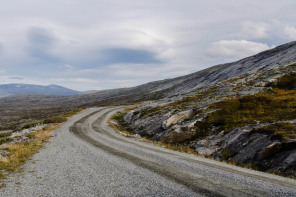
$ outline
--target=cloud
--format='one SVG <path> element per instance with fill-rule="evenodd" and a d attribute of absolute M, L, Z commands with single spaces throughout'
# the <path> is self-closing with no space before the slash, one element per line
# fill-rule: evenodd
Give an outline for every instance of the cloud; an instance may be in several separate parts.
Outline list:
<path fill-rule="evenodd" d="M 270 26 L 266 23 L 260 22 L 254 22 L 248 21 L 243 23 L 241 31 L 239 35 L 243 38 L 248 39 L 255 39 L 264 38 L 268 37 L 267 31 L 269 27 Z"/>
<path fill-rule="evenodd" d="M 48 64 L 57 63 L 63 62 L 63 60 L 57 56 L 55 56 L 52 52 L 52 51 L 57 43 L 58 43 L 58 39 L 56 37 L 53 32 L 47 29 L 39 27 L 32 27 L 28 29 L 27 34 L 27 38 L 29 42 L 29 43 L 26 49 L 30 55 L 31 56 L 39 60 L 44 63 Z"/>
<path fill-rule="evenodd" d="M 223 40 L 216 42 L 212 43 L 210 48 L 207 50 L 207 54 L 211 56 L 212 57 L 219 57 L 232 58 L 236 59 L 243 58 L 248 56 L 253 55 L 265 50 L 267 50 L 273 48 L 267 45 L 267 44 L 255 42 L 244 40 Z"/>
<path fill-rule="evenodd" d="M 286 26 L 284 30 L 284 32 L 290 39 L 295 40 L 296 40 L 296 28 L 291 26 Z"/>
<path fill-rule="evenodd" d="M 19 77 L 9 77 L 9 79 L 22 80 L 25 78 Z"/>
<path fill-rule="evenodd" d="M 73 70 L 74 68 L 74 66 L 67 64 L 64 65 L 67 70 Z"/>
<path fill-rule="evenodd" d="M 0 43 L 0 56 L 1 56 L 3 49 L 3 44 Z"/>
<path fill-rule="evenodd" d="M 103 57 L 102 61 L 107 64 L 117 64 L 115 63 L 130 64 L 132 63 L 137 64 L 146 64 L 157 63 L 161 63 L 161 59 L 160 61 L 156 56 L 156 54 L 150 51 L 146 50 L 137 49 L 121 48 L 108 48 L 110 49 L 106 49 L 102 50 L 101 54 Z"/>
<path fill-rule="evenodd" d="M 27 31 L 28 35 L 28 40 L 31 41 L 29 42 L 35 46 L 33 47 L 45 49 L 45 48 L 49 48 L 54 45 L 53 44 L 57 42 L 57 40 L 53 33 L 49 30 L 44 28 L 38 27 L 32 27 Z"/>

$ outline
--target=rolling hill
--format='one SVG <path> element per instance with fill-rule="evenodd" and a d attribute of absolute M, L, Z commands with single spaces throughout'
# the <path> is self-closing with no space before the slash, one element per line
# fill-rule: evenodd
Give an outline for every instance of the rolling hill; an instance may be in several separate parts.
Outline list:
<path fill-rule="evenodd" d="M 41 86 L 41 85 L 21 84 L 3 84 L 1 85 L 0 86 L 0 97 L 9 96 L 9 95 L 28 94 L 48 95 L 74 95 L 80 93 L 77 91 L 73 90 L 56 85 Z"/>

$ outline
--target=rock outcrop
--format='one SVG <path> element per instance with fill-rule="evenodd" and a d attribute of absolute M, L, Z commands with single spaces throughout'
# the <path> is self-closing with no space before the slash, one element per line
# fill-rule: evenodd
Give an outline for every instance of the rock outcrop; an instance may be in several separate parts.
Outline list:
<path fill-rule="evenodd" d="M 214 124 L 210 124 L 211 119 L 217 116 L 208 116 L 220 110 L 219 106 L 226 100 L 229 104 L 231 100 L 241 102 L 243 108 L 252 110 L 261 106 L 261 103 L 266 103 L 270 102 L 268 96 L 274 94 L 275 88 L 279 88 L 276 84 L 281 80 L 285 83 L 287 77 L 296 73 L 296 63 L 289 58 L 289 62 L 285 65 L 281 65 L 282 61 L 278 61 L 273 58 L 270 59 L 269 55 L 280 57 L 282 53 L 277 54 L 281 47 L 274 50 L 259 54 L 249 59 L 258 59 L 252 64 L 250 63 L 248 68 L 236 63 L 228 65 L 232 70 L 220 68 L 221 76 L 209 83 L 201 83 L 194 87 L 199 87 L 189 93 L 170 97 L 144 103 L 137 108 L 127 112 L 124 118 L 125 122 L 133 132 L 164 143 L 183 145 L 194 149 L 198 154 L 217 159 L 233 162 L 239 165 L 247 165 L 265 171 L 276 172 L 292 176 L 296 174 L 296 146 L 295 142 L 296 138 L 296 126 L 295 122 L 296 116 L 290 115 L 285 116 L 283 113 L 294 113 L 292 108 L 282 113 L 281 117 L 277 119 L 264 119 L 258 115 L 259 120 L 256 120 L 256 115 L 249 120 L 253 124 L 236 122 L 240 126 L 232 126 L 222 127 L 218 117 Z M 215 69 L 209 69 L 207 75 L 212 76 L 218 75 Z M 232 73 L 233 70 L 240 74 L 232 78 L 226 73 L 226 70 Z M 296 107 L 293 97 L 287 97 L 291 105 Z M 246 97 L 244 96 L 258 95 L 257 100 L 252 103 L 252 97 Z M 284 47 L 290 55 L 294 54 L 296 58 L 296 51 L 290 50 Z M 248 62 L 248 58 L 237 62 Z M 258 67 L 258 61 L 265 65 Z M 281 93 L 286 90 L 280 90 L 277 92 Z M 225 115 L 220 112 L 219 117 Z M 289 132 L 291 128 L 295 131 Z"/>

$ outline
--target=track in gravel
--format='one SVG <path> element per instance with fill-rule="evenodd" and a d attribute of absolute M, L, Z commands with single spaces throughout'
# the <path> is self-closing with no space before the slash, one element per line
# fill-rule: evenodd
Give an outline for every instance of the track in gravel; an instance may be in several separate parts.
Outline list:
<path fill-rule="evenodd" d="M 92 108 L 74 117 L 56 131 L 55 136 L 47 146 L 33 157 L 34 162 L 25 164 L 25 174 L 11 176 L 5 188 L 0 189 L 0 196 L 128 196 L 296 196 L 296 181 L 234 166 L 195 156 L 170 150 L 142 141 L 124 137 L 118 134 L 108 125 L 107 120 L 117 111 L 125 107 L 109 107 L 107 108 Z"/>
<path fill-rule="evenodd" d="M 113 129 L 107 125 L 107 121 L 110 117 L 119 108 L 111 108 L 92 113 L 76 122 L 71 128 L 70 131 L 76 135 L 77 137 L 86 141 L 94 146 L 107 152 L 111 155 L 121 157 L 140 167 L 145 168 L 153 172 L 184 185 L 198 193 L 206 195 L 215 196 L 225 195 L 230 196 L 256 196 L 276 194 L 279 191 L 285 187 L 296 188 L 296 183 L 290 180 L 284 181 L 277 179 L 280 177 L 268 176 L 259 176 L 255 174 L 250 174 L 237 170 L 232 169 L 233 166 L 224 167 L 218 164 L 213 164 L 213 161 L 200 161 L 185 154 L 176 153 L 171 151 L 162 150 L 158 147 L 150 147 L 144 143 L 134 142 L 116 134 Z M 216 172 L 212 173 L 211 170 L 216 171 L 222 171 L 222 173 L 232 173 L 241 176 L 241 180 L 234 181 L 236 182 L 242 181 L 246 183 L 237 184 L 233 183 L 232 177 L 213 177 L 212 175 L 218 173 Z M 88 117 L 95 116 L 95 114 L 103 111 L 103 113 L 92 122 L 88 122 Z M 201 165 L 205 165 L 205 171 L 208 171 L 208 178 L 204 173 L 199 173 Z M 108 138 L 99 138 L 94 134 L 98 133 L 106 136 Z M 272 186 L 272 188 L 259 187 L 264 184 Z M 292 189 L 290 194 L 296 195 L 296 191 Z M 256 185 L 256 178 L 260 180 Z M 287 194 L 289 194 L 289 189 L 287 188 Z M 199 165 L 197 169 L 194 165 Z M 245 186 L 247 185 L 252 185 L 252 187 Z M 85 128 L 86 124 L 89 126 Z M 211 169 L 209 171 L 209 165 Z M 253 177 L 255 180 L 249 177 Z"/>

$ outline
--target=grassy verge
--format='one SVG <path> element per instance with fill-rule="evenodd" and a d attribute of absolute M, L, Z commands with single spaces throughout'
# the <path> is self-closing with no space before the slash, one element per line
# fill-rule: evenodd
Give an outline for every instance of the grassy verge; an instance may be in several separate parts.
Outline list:
<path fill-rule="evenodd" d="M 9 173 L 16 172 L 20 171 L 20 166 L 22 165 L 43 147 L 44 143 L 47 142 L 52 135 L 51 132 L 61 126 L 62 122 L 64 122 L 72 116 L 82 111 L 83 110 L 75 110 L 75 111 L 67 113 L 62 116 L 57 117 L 53 117 L 42 121 L 47 123 L 45 127 L 34 132 L 28 134 L 27 137 L 31 140 L 27 142 L 11 143 L 6 143 L 0 150 L 8 151 L 8 156 L 0 159 L 0 180 L 5 178 Z M 0 182 L 0 188 L 5 186 L 5 184 Z M 30 126 L 34 126 L 33 124 Z"/>
<path fill-rule="evenodd" d="M 115 114 L 108 120 L 108 124 L 119 133 L 124 136 L 128 137 L 134 134 L 127 126 L 124 121 L 124 117 L 127 112 L 132 109 L 127 109 L 123 111 L 120 111 Z"/>
<path fill-rule="evenodd" d="M 54 124 L 50 124 L 35 133 L 30 133 L 30 138 L 33 140 L 29 142 L 17 143 L 9 143 L 4 147 L 6 148 L 1 148 L 1 150 L 5 150 L 9 152 L 8 157 L 4 159 L 0 159 L 0 178 L 5 178 L 8 173 L 15 172 L 18 168 L 20 166 L 23 164 L 35 153 L 43 146 L 44 142 L 48 141 L 51 136 L 51 131 L 59 127 L 61 125 L 57 123 Z"/>

